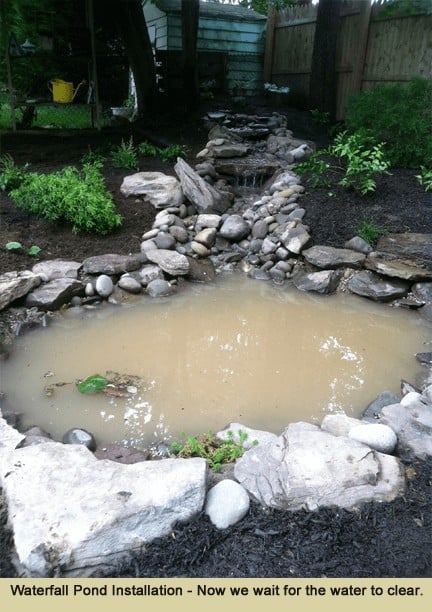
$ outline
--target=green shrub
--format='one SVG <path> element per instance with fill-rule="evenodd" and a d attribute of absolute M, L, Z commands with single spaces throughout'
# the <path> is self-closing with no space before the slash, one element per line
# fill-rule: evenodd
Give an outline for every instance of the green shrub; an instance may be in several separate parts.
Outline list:
<path fill-rule="evenodd" d="M 111 152 L 111 159 L 114 167 L 122 169 L 134 170 L 138 170 L 139 167 L 137 155 L 133 142 L 132 137 L 128 140 L 130 141 L 126 142 L 122 139 L 121 143 L 115 150 Z"/>
<path fill-rule="evenodd" d="M 341 186 L 354 189 L 363 196 L 376 190 L 375 174 L 385 173 L 390 164 L 385 158 L 383 144 L 376 141 L 371 132 L 364 130 L 359 130 L 352 135 L 345 131 L 338 134 L 331 146 L 315 153 L 306 162 L 296 165 L 296 172 L 300 174 L 309 174 L 312 187 L 331 187 L 334 182 L 334 173 L 344 172 L 344 177 L 337 182 Z M 340 165 L 334 164 L 327 160 L 328 156 L 335 158 L 339 161 Z M 321 159 L 324 155 L 325 159 Z"/>
<path fill-rule="evenodd" d="M 73 225 L 71 230 L 75 233 L 83 231 L 105 235 L 120 225 L 122 220 L 120 215 L 116 214 L 111 194 L 106 190 L 103 177 L 100 172 L 100 164 L 84 164 L 82 172 L 74 167 L 67 167 L 58 172 L 48 174 L 28 173 L 19 187 L 10 192 L 10 196 L 17 206 L 47 219 L 52 222 L 64 221 Z"/>
<path fill-rule="evenodd" d="M 179 157 L 185 157 L 187 152 L 187 148 L 182 145 L 173 144 L 158 150 L 160 157 L 163 161 L 169 162 L 174 161 Z"/>
<path fill-rule="evenodd" d="M 27 174 L 28 164 L 22 167 L 16 165 L 12 157 L 8 154 L 4 154 L 0 159 L 0 189 L 8 192 L 20 186 Z"/>
<path fill-rule="evenodd" d="M 418 167 L 422 165 L 432 166 L 432 81 L 419 77 L 415 77 L 406 86 L 398 84 L 382 84 L 369 91 L 362 92 L 353 96 L 349 101 L 346 118 L 346 127 L 351 132 L 361 129 L 366 128 L 372 131 L 377 139 L 385 142 L 385 151 L 393 167 Z"/>
<path fill-rule="evenodd" d="M 154 145 L 148 142 L 149 141 L 145 141 L 141 143 L 140 143 L 138 147 L 138 151 L 140 155 L 145 156 L 150 156 L 154 157 L 158 155 L 158 148 Z"/>
<path fill-rule="evenodd" d="M 385 172 L 391 164 L 385 158 L 383 147 L 383 143 L 378 143 L 369 131 L 361 129 L 350 135 L 346 132 L 342 132 L 337 135 L 332 146 L 329 149 L 329 153 L 339 158 L 344 165 L 345 171 L 345 177 L 338 183 L 342 186 L 347 187 L 351 187 L 363 195 L 375 191 L 376 185 L 374 175 Z"/>

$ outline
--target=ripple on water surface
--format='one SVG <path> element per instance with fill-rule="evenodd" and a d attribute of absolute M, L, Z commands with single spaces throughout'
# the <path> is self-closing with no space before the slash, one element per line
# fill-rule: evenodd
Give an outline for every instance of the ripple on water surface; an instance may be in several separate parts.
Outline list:
<path fill-rule="evenodd" d="M 141 448 L 184 433 L 193 435 L 209 430 L 217 431 L 233 420 L 252 427 L 280 433 L 289 422 L 301 420 L 321 422 L 326 413 L 343 412 L 356 417 L 376 395 L 385 390 L 399 391 L 401 377 L 413 380 L 420 368 L 415 359 L 415 353 L 427 350 L 425 342 L 431 339 L 431 331 L 416 313 L 398 310 L 352 296 L 317 296 L 233 275 L 210 285 L 193 285 L 176 296 L 162 301 L 143 298 L 130 307 L 103 306 L 90 316 L 73 316 L 73 309 L 58 317 L 48 329 L 34 331 L 17 340 L 16 350 L 3 367 L 3 386 L 7 396 L 6 408 L 23 413 L 26 425 L 39 424 L 59 440 L 70 427 L 82 427 L 94 433 L 99 444 L 125 440 Z M 109 397 L 104 394 L 84 395 L 76 390 L 75 381 L 94 374 L 104 375 L 108 371 L 137 376 L 144 380 L 140 389 L 126 398 Z M 46 396 L 45 386 L 71 382 L 54 388 L 54 395 Z"/>

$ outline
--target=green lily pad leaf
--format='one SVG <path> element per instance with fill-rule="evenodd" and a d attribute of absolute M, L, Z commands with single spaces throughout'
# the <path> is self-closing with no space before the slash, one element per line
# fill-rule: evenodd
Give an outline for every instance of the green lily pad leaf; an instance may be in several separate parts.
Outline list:
<path fill-rule="evenodd" d="M 92 375 L 87 378 L 83 381 L 77 384 L 77 389 L 82 393 L 90 394 L 93 393 L 97 393 L 101 391 L 109 384 L 109 380 L 103 376 L 97 375 Z"/>
<path fill-rule="evenodd" d="M 28 249 L 28 255 L 33 256 L 37 256 L 41 250 L 40 246 L 34 245 Z"/>
<path fill-rule="evenodd" d="M 22 248 L 22 244 L 21 243 L 12 241 L 13 242 L 8 242 L 5 246 L 6 249 L 9 250 L 17 250 Z"/>

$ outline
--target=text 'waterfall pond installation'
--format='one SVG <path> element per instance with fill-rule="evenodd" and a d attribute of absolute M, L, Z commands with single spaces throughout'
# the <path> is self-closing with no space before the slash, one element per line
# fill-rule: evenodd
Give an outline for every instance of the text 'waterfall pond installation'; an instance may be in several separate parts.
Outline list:
<path fill-rule="evenodd" d="M 40 425 L 58 440 L 71 427 L 82 427 L 93 433 L 99 445 L 117 441 L 144 448 L 187 435 L 220 430 L 231 422 L 240 422 L 250 427 L 280 433 L 291 421 L 320 421 L 327 413 L 342 412 L 357 417 L 375 396 L 385 390 L 400 391 L 400 378 L 414 380 L 420 369 L 414 355 L 424 349 L 431 330 L 416 313 L 399 310 L 348 295 L 318 296 L 251 280 L 235 273 L 210 285 L 192 285 L 174 297 L 160 300 L 140 298 L 131 306 L 119 308 L 107 304 L 92 311 L 72 309 L 57 317 L 48 329 L 36 330 L 17 339 L 13 355 L 3 366 L 3 385 L 9 409 L 22 413 L 25 426 Z M 107 372 L 114 372 L 126 383 L 119 395 L 111 388 L 96 394 L 84 394 L 77 391 L 76 382 L 95 374 L 108 377 Z"/>

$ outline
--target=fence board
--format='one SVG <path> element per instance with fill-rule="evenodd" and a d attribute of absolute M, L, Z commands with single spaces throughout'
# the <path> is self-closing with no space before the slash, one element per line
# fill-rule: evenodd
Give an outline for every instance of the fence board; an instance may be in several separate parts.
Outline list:
<path fill-rule="evenodd" d="M 388 0 L 381 0 L 379 4 L 374 4 L 371 11 L 366 11 L 364 0 L 344 0 L 341 4 L 336 66 L 337 76 L 337 119 L 344 119 L 349 96 L 356 91 L 369 89 L 379 83 L 408 81 L 414 76 L 432 77 L 432 14 L 388 15 L 379 12 Z M 307 5 L 276 12 L 269 25 L 267 36 L 272 36 L 272 45 L 266 49 L 266 79 L 281 86 L 289 86 L 295 98 L 308 98 L 317 9 L 316 5 Z"/>

